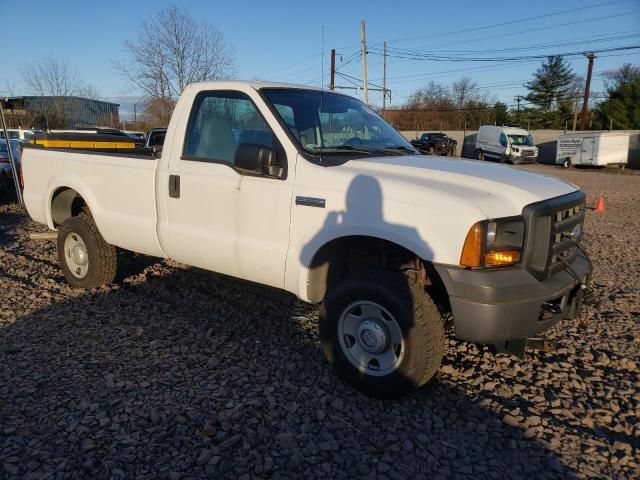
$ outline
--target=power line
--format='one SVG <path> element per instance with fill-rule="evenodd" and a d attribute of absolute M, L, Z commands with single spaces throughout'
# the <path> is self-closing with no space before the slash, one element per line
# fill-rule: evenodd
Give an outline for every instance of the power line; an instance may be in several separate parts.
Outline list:
<path fill-rule="evenodd" d="M 506 25 L 517 24 L 534 20 L 567 14 L 575 14 L 577 10 L 583 11 L 602 7 L 620 3 L 624 3 L 631 0 L 614 0 L 612 1 L 588 5 L 578 8 L 580 9 L 573 8 L 530 17 L 520 18 L 510 20 L 498 23 L 442 33 L 407 37 L 388 40 L 388 43 L 397 43 L 411 41 L 424 38 L 439 38 L 444 36 L 448 36 L 477 31 L 482 31 L 494 28 L 503 27 Z"/>
<path fill-rule="evenodd" d="M 508 36 L 511 37 L 516 34 L 519 35 L 526 33 L 555 29 L 556 28 L 564 28 L 568 25 L 574 25 L 588 23 L 626 16 L 632 15 L 638 13 L 638 9 L 633 11 L 620 13 L 610 15 L 602 16 L 568 22 L 564 22 L 560 24 L 524 29 L 520 29 L 514 32 L 506 32 L 489 36 L 485 35 L 481 37 L 477 37 L 453 41 L 442 42 L 434 44 L 430 44 L 428 48 L 440 45 L 451 45 L 469 43 L 479 41 L 484 41 Z"/>
<path fill-rule="evenodd" d="M 497 49 L 469 50 L 424 50 L 393 47 L 387 49 L 393 52 L 409 54 L 409 53 L 422 54 L 438 53 L 441 54 L 456 54 L 463 55 L 481 53 L 502 53 L 512 51 L 526 51 L 567 46 L 588 44 L 639 37 L 640 33 L 636 32 L 630 34 L 598 37 L 558 43 L 548 44 L 527 45 L 525 46 Z"/>
<path fill-rule="evenodd" d="M 540 54 L 511 57 L 465 57 L 430 54 L 425 53 L 421 54 L 416 53 L 414 54 L 401 55 L 395 54 L 388 54 L 388 56 L 396 58 L 404 58 L 419 61 L 435 61 L 458 62 L 517 62 L 536 59 L 546 59 L 550 54 Z M 607 48 L 593 49 L 589 51 L 595 53 L 600 53 L 621 51 L 639 49 L 640 45 L 629 45 Z M 554 54 L 564 57 L 571 57 L 584 55 L 584 51 L 578 52 L 569 52 Z M 374 51 L 369 52 L 376 55 L 382 55 L 380 52 Z"/>

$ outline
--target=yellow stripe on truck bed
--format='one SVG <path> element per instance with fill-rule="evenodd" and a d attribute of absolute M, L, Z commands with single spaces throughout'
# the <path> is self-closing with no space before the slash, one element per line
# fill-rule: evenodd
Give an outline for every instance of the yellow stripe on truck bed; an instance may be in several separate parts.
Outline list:
<path fill-rule="evenodd" d="M 134 141 L 128 142 L 123 142 L 117 141 L 113 142 L 105 141 L 77 140 L 44 139 L 43 139 L 34 139 L 32 143 L 48 148 L 60 148 L 83 149 L 135 149 L 136 145 Z"/>

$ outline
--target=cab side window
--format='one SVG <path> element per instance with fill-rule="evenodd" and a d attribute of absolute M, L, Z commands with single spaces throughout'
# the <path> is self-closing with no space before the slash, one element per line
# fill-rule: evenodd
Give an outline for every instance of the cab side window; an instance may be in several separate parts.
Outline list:
<path fill-rule="evenodd" d="M 244 94 L 240 92 L 203 92 L 197 97 L 189 119 L 183 152 L 183 160 L 208 161 L 233 165 L 237 146 L 243 143 L 256 144 L 274 148 L 274 135 L 251 100 Z"/>
<path fill-rule="evenodd" d="M 506 147 L 507 145 L 507 138 L 505 134 L 503 133 L 502 132 L 499 138 L 499 142 L 501 146 Z"/>

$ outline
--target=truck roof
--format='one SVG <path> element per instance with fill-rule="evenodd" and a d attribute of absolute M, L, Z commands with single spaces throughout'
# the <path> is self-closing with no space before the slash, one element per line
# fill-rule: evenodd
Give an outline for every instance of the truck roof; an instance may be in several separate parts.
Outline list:
<path fill-rule="evenodd" d="M 483 125 L 479 128 L 485 130 L 496 130 L 504 132 L 505 134 L 518 135 L 529 135 L 529 131 L 525 129 L 517 127 L 504 126 L 496 125 Z"/>
<path fill-rule="evenodd" d="M 265 88 L 288 88 L 323 91 L 323 89 L 317 87 L 306 85 L 294 84 L 277 82 L 237 80 L 216 80 L 212 81 L 207 81 L 194 83 L 189 86 L 199 89 L 217 89 L 232 88 L 230 89 L 246 86 L 248 86 L 258 90 Z"/>

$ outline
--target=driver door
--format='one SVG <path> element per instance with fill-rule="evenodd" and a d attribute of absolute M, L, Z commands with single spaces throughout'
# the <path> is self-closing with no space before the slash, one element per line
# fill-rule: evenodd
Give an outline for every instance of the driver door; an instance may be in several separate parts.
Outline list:
<path fill-rule="evenodd" d="M 286 252 L 288 247 L 289 215 L 292 186 L 291 180 L 246 173 L 236 168 L 234 161 L 237 148 L 242 143 L 258 144 L 279 150 L 279 143 L 249 95 L 235 91 L 212 91 L 198 93 L 190 114 L 182 154 L 179 158 L 173 158 L 168 172 L 169 186 L 166 206 L 167 218 L 167 239 L 164 245 L 168 257 L 186 264 L 283 288 Z M 286 157 L 282 161 L 286 167 Z"/>

